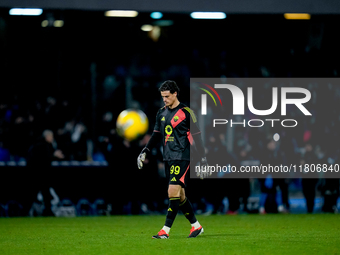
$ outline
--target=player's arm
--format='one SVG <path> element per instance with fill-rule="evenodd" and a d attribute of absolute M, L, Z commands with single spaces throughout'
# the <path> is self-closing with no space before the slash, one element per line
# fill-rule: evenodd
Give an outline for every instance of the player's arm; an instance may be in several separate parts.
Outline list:
<path fill-rule="evenodd" d="M 195 143 L 195 145 L 198 155 L 200 159 L 200 165 L 201 169 L 208 169 L 208 164 L 202 139 L 201 134 L 197 121 L 197 119 L 194 113 L 191 109 L 187 107 L 186 109 L 187 111 L 190 115 L 190 131 L 193 139 Z M 201 178 L 202 179 L 206 177 L 212 173 L 209 171 L 199 171 L 201 172 L 197 172 L 197 176 Z"/>
<path fill-rule="evenodd" d="M 139 169 L 142 169 L 144 160 L 145 160 L 146 156 L 150 153 L 152 148 L 154 148 L 161 138 L 161 134 L 159 130 L 160 125 L 159 120 L 159 112 L 158 112 L 156 117 L 156 121 L 154 129 L 150 139 L 139 155 L 137 159 L 137 165 Z"/>
<path fill-rule="evenodd" d="M 208 164 L 205 152 L 205 147 L 204 149 L 203 142 L 201 136 L 201 132 L 197 132 L 192 135 L 193 139 L 195 142 L 197 152 L 200 159 L 200 167 L 201 169 L 205 169 L 205 171 L 197 172 L 197 176 L 201 178 L 202 179 L 212 174 L 210 173 L 212 172 L 208 171 Z"/>
<path fill-rule="evenodd" d="M 201 179 L 211 176 L 212 172 L 210 171 L 205 153 L 205 149 L 203 145 L 202 139 L 200 134 L 196 134 L 198 135 L 193 135 L 193 138 L 195 142 L 197 152 L 198 152 L 200 160 L 200 170 L 196 173 L 198 177 L 202 178 Z"/>
<path fill-rule="evenodd" d="M 201 137 L 201 133 L 199 132 L 200 133 L 196 133 L 192 135 L 193 139 L 195 142 L 196 149 L 200 159 L 202 158 L 206 158 L 205 149 L 203 145 L 203 142 Z"/>
<path fill-rule="evenodd" d="M 160 140 L 161 134 L 159 131 L 155 130 L 154 130 L 152 134 L 150 139 L 147 144 L 143 149 L 139 155 L 137 159 L 137 165 L 139 169 L 142 169 L 143 167 L 143 163 L 146 157 L 150 152 L 153 147 L 155 147 L 155 146 L 158 142 Z"/>

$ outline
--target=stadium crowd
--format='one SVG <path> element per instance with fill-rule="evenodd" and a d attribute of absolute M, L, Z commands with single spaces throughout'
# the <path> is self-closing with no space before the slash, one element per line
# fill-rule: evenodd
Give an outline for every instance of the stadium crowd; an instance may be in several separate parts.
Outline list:
<path fill-rule="evenodd" d="M 301 51 L 292 50 L 284 57 L 288 65 L 272 61 L 270 54 L 264 55 L 258 63 L 251 62 L 243 65 L 236 55 L 221 51 L 210 54 L 199 49 L 179 49 L 183 57 L 177 58 L 180 54 L 173 49 L 168 51 L 167 44 L 163 47 L 157 46 L 151 41 L 146 43 L 147 48 L 140 46 L 141 51 L 132 56 L 130 62 L 116 60 L 97 64 L 97 102 L 96 115 L 89 116 L 88 106 L 73 97 L 57 96 L 53 95 L 46 97 L 14 95 L 0 100 L 0 161 L 26 161 L 30 148 L 41 136 L 44 130 L 51 130 L 54 135 L 53 147 L 60 150 L 64 156 L 57 160 L 96 161 L 106 160 L 117 176 L 122 179 L 130 177 L 132 189 L 138 190 L 142 182 L 155 183 L 152 189 L 144 192 L 154 193 L 166 182 L 159 150 L 154 151 L 142 173 L 136 169 L 135 159 L 147 141 L 150 133 L 140 141 L 130 143 L 117 135 L 115 129 L 116 116 L 129 104 L 141 109 L 149 116 L 154 116 L 161 103 L 157 87 L 164 79 L 172 79 L 182 86 L 180 97 L 183 103 L 189 104 L 189 77 L 201 76 L 214 77 L 301 77 L 305 76 L 320 77 L 338 77 L 337 66 L 322 65 L 325 54 L 317 49 Z M 305 123 L 292 133 L 281 131 L 282 142 L 278 143 L 273 142 L 271 134 L 250 129 L 245 131 L 236 129 L 233 153 L 229 153 L 227 159 L 239 164 L 244 160 L 258 159 L 262 161 L 281 160 L 291 162 L 312 162 L 332 159 L 336 163 L 339 158 L 339 119 L 333 119 L 321 114 L 325 108 L 330 109 L 332 116 L 340 116 L 340 88 L 331 84 L 327 87 L 313 86 L 313 100 L 309 106 L 314 116 L 309 123 Z M 250 195 L 250 183 L 248 178 L 236 181 L 220 180 L 207 180 L 207 187 L 219 187 L 220 191 L 196 192 L 193 199 L 197 210 L 207 211 L 212 204 L 212 213 L 221 212 L 223 198 L 228 197 L 229 204 L 228 213 L 239 212 L 241 200 L 246 205 Z M 261 198 L 259 208 L 260 212 L 289 212 L 288 198 L 289 184 L 297 180 L 273 180 L 269 177 L 260 181 Z M 316 179 L 302 180 L 302 190 L 307 202 L 308 212 L 312 212 L 317 185 L 324 198 L 325 204 L 323 210 L 336 212 L 335 204 L 339 193 L 339 180 L 319 180 L 316 175 Z M 156 192 L 156 196 L 145 202 L 141 196 L 127 192 L 120 197 L 119 208 L 113 208 L 113 213 L 139 213 L 143 211 L 163 211 L 166 194 Z M 205 140 L 208 156 L 216 149 L 226 149 L 226 138 L 222 132 L 218 139 L 207 136 Z M 132 79 L 133 102 L 126 102 L 125 91 L 128 76 Z M 199 190 L 194 180 L 192 190 Z M 113 194 L 121 188 L 118 184 L 114 189 Z M 167 62 L 157 61 L 168 58 Z M 150 122 L 150 132 L 154 124 Z M 90 93 L 82 91 L 80 95 Z M 246 212 L 248 206 L 242 206 Z M 121 168 L 129 169 L 121 172 Z M 266 204 L 266 200 L 274 203 Z M 156 66 L 157 62 L 164 64 Z M 222 182 L 217 186 L 215 182 Z"/>

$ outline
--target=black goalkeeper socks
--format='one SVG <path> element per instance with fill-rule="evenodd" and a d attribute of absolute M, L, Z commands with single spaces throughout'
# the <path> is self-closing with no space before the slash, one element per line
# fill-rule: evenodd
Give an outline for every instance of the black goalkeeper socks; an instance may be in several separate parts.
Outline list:
<path fill-rule="evenodd" d="M 180 199 L 179 197 L 173 197 L 169 199 L 169 205 L 167 214 L 166 219 L 164 226 L 171 228 L 172 225 L 175 219 L 179 209 Z"/>
<path fill-rule="evenodd" d="M 192 205 L 188 199 L 189 198 L 185 198 L 185 199 L 179 206 L 185 216 L 189 221 L 192 224 L 194 224 L 197 220 L 193 211 Z"/>

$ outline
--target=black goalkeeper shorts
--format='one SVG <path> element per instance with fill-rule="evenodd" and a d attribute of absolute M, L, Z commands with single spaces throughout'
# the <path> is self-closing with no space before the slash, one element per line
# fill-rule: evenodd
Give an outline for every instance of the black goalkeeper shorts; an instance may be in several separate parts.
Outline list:
<path fill-rule="evenodd" d="M 181 185 L 184 189 L 186 186 L 186 179 L 188 178 L 189 174 L 190 161 L 180 160 L 175 160 L 173 161 L 165 161 L 165 169 L 166 175 L 169 179 L 169 184 L 174 184 Z"/>

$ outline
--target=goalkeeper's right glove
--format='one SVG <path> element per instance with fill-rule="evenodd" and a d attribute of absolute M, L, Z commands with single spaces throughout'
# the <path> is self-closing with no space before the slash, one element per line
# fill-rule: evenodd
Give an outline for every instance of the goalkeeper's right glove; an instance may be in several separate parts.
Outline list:
<path fill-rule="evenodd" d="M 207 161 L 206 157 L 202 157 L 200 161 L 200 164 L 199 169 L 196 173 L 197 177 L 200 177 L 202 179 L 206 178 L 212 175 L 212 173 Z"/>
<path fill-rule="evenodd" d="M 149 153 L 149 149 L 145 147 L 139 155 L 137 159 L 137 165 L 139 169 L 142 169 L 143 167 L 143 163 L 145 160 L 147 153 L 148 151 Z"/>

